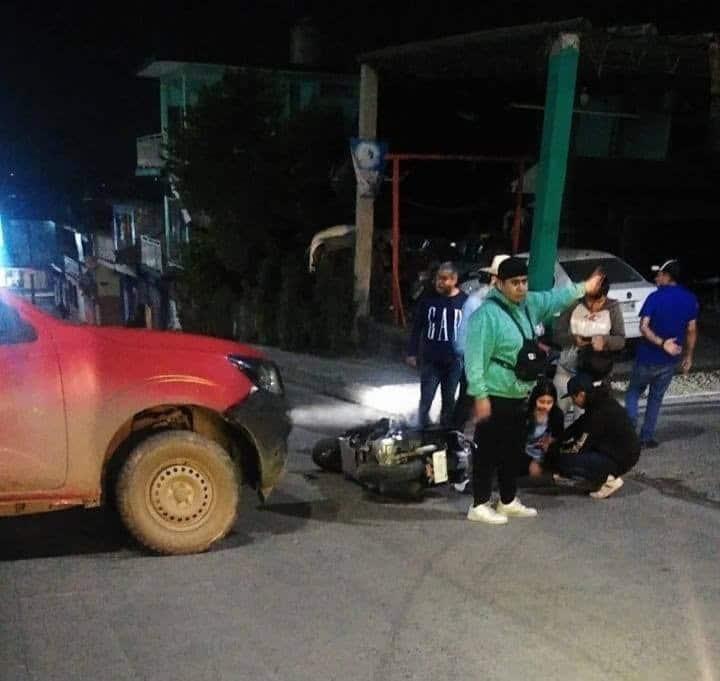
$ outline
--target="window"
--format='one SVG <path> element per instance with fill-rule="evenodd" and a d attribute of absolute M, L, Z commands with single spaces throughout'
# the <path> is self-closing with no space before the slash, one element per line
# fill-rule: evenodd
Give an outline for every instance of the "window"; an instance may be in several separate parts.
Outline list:
<path fill-rule="evenodd" d="M 181 261 L 182 244 L 187 243 L 189 239 L 188 227 L 183 212 L 180 201 L 176 199 L 167 198 L 168 210 L 167 260 L 172 264 L 179 265 Z"/>
<path fill-rule="evenodd" d="M 565 260 L 560 262 L 562 267 L 573 282 L 577 283 L 586 280 L 598 266 L 607 274 L 608 278 L 611 283 L 618 283 L 641 282 L 645 281 L 642 276 L 626 263 L 618 258 L 608 257 L 604 258 L 594 258 L 578 260 Z"/>
<path fill-rule="evenodd" d="M 78 297 L 77 288 L 73 285 L 68 285 L 66 298 L 71 307 L 78 309 L 79 305 L 79 301 Z"/>
<path fill-rule="evenodd" d="M 114 217 L 117 248 L 121 249 L 134 244 L 134 222 L 132 212 L 128 211 L 117 211 Z"/>
<path fill-rule="evenodd" d="M 167 122 L 168 127 L 167 131 L 171 137 L 174 137 L 184 126 L 185 117 L 183 108 L 178 106 L 169 106 L 167 112 L 168 124 Z"/>
<path fill-rule="evenodd" d="M 33 327 L 22 319 L 14 308 L 0 302 L 0 345 L 8 345 L 35 341 L 38 337 Z"/>

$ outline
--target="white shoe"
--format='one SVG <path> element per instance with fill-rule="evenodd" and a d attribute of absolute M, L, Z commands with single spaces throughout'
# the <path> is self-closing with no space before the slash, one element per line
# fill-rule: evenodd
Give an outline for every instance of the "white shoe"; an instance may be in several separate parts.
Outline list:
<path fill-rule="evenodd" d="M 497 507 L 497 513 L 503 516 L 508 517 L 528 518 L 537 516 L 539 512 L 534 508 L 528 507 L 522 504 L 517 497 L 513 501 L 506 505 L 499 501 Z"/>
<path fill-rule="evenodd" d="M 489 502 L 475 506 L 470 506 L 467 515 L 467 519 L 472 521 L 483 522 L 490 524 L 505 524 L 508 522 L 507 517 L 499 514 L 491 507 Z"/>
<path fill-rule="evenodd" d="M 590 496 L 595 499 L 604 499 L 612 495 L 622 487 L 624 483 L 623 479 L 620 477 L 616 478 L 610 474 L 606 481 L 597 491 L 590 493 Z"/>
<path fill-rule="evenodd" d="M 470 481 L 469 479 L 466 479 L 461 482 L 453 484 L 454 489 L 458 492 L 462 494 L 466 492 L 469 485 Z"/>

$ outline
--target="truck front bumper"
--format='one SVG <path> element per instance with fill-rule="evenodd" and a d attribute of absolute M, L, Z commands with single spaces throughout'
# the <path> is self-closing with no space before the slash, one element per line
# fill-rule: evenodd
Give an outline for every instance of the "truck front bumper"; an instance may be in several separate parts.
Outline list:
<path fill-rule="evenodd" d="M 257 486 L 259 494 L 265 500 L 283 473 L 288 453 L 287 440 L 292 427 L 289 415 L 288 406 L 284 396 L 275 395 L 265 391 L 257 390 L 241 403 L 230 408 L 224 415 L 231 427 L 240 431 L 250 442 L 257 452 L 258 460 L 258 475 Z"/>

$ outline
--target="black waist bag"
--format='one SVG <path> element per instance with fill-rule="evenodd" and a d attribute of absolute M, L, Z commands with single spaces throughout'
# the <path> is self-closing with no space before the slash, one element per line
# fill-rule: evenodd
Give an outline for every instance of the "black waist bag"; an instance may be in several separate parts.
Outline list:
<path fill-rule="evenodd" d="M 544 376 L 548 367 L 548 355 L 538 344 L 534 336 L 528 339 L 525 335 L 521 326 L 506 306 L 494 297 L 487 300 L 496 304 L 507 313 L 518 329 L 523 339 L 523 343 L 517 355 L 514 365 L 493 356 L 492 361 L 514 372 L 517 378 L 522 381 L 529 382 L 535 381 L 539 377 Z M 534 328 L 526 307 L 525 310 L 531 329 Z"/>

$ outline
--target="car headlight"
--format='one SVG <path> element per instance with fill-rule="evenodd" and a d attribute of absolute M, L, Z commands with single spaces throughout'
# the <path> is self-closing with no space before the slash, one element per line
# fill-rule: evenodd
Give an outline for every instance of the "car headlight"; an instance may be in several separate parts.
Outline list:
<path fill-rule="evenodd" d="M 229 355 L 228 360 L 248 377 L 257 388 L 276 395 L 284 395 L 284 388 L 278 368 L 274 363 L 264 359 L 246 357 L 235 355 Z"/>

